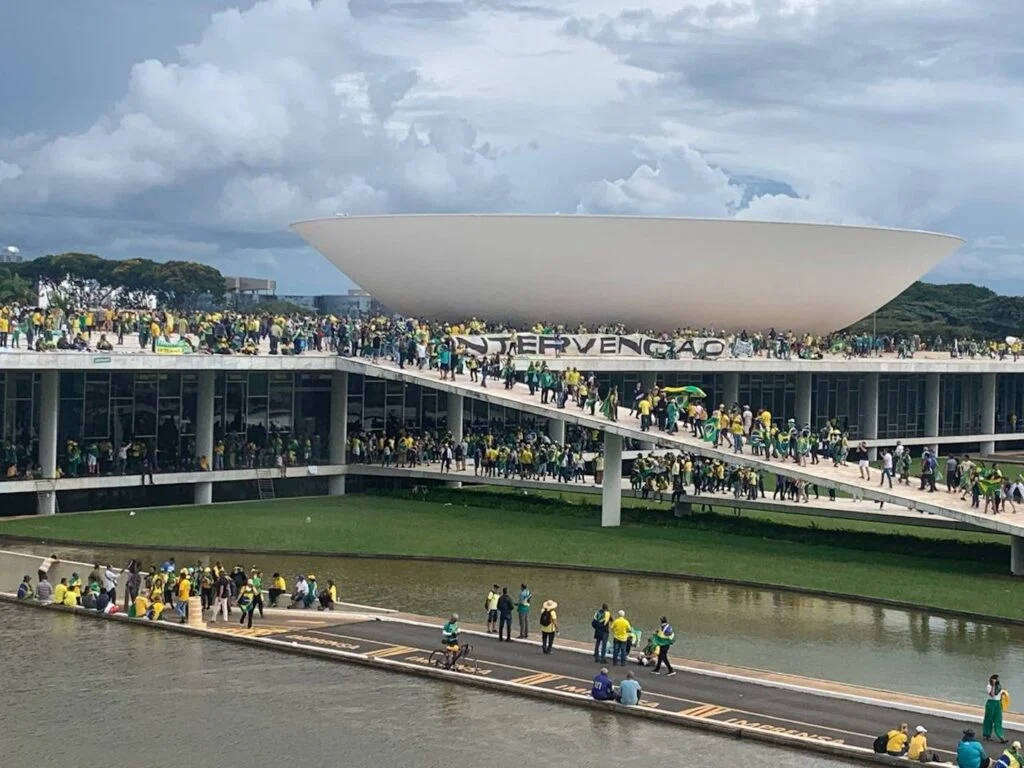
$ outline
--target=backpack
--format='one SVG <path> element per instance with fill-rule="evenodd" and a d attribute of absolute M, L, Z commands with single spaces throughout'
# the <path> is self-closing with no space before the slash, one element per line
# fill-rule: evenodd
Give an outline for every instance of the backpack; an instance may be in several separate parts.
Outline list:
<path fill-rule="evenodd" d="M 879 736 L 873 741 L 872 746 L 873 752 L 877 754 L 885 754 L 888 741 L 888 734 L 884 734 Z"/>
<path fill-rule="evenodd" d="M 540 624 L 543 626 L 549 626 L 551 623 L 551 611 L 545 608 L 540 615 Z"/>

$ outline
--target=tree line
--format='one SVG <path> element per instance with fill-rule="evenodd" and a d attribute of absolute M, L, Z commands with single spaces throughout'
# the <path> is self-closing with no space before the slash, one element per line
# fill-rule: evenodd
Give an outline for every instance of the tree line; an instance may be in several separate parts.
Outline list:
<path fill-rule="evenodd" d="M 218 305 L 223 299 L 226 287 L 224 277 L 216 268 L 194 262 L 182 261 L 157 262 L 140 258 L 109 260 L 93 254 L 71 252 L 45 256 L 21 263 L 0 265 L 0 303 L 36 304 L 39 291 L 47 294 L 50 304 L 64 307 L 109 305 L 117 307 L 143 306 L 152 295 L 162 307 L 191 308 L 206 299 Z"/>

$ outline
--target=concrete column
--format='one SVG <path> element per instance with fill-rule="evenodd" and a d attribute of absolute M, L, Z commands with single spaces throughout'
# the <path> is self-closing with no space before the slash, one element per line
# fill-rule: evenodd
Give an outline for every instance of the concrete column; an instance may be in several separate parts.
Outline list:
<path fill-rule="evenodd" d="M 864 381 L 864 422 L 862 432 L 864 440 L 874 440 L 878 438 L 879 373 L 866 373 Z M 870 447 L 869 452 L 869 459 L 873 461 L 878 459 L 878 447 Z"/>
<path fill-rule="evenodd" d="M 926 373 L 925 394 L 925 410 L 924 437 L 938 437 L 939 433 L 940 373 Z"/>
<path fill-rule="evenodd" d="M 557 419 L 549 418 L 547 425 L 547 435 L 553 443 L 560 445 L 564 445 L 566 441 L 566 422 L 561 419 Z"/>
<path fill-rule="evenodd" d="M 812 377 L 811 373 L 798 373 L 796 385 L 796 413 L 794 417 L 800 427 L 811 426 L 811 397 Z"/>
<path fill-rule="evenodd" d="M 462 440 L 463 435 L 464 415 L 464 396 L 450 391 L 447 396 L 447 418 L 448 428 L 452 435 L 453 439 L 456 443 Z M 445 486 L 452 488 L 462 488 L 462 481 L 448 481 Z"/>
<path fill-rule="evenodd" d="M 739 398 L 739 372 L 728 372 L 724 374 L 724 383 L 723 402 L 726 408 L 730 408 L 733 404 L 738 402 Z"/>
<path fill-rule="evenodd" d="M 995 434 L 995 420 L 997 385 L 996 373 L 987 373 L 982 375 L 981 406 L 981 423 L 980 434 Z M 985 441 L 980 444 L 980 452 L 983 456 L 992 454 L 995 450 L 995 441 Z"/>
<path fill-rule="evenodd" d="M 621 520 L 621 501 L 622 491 L 621 487 L 622 471 L 622 438 L 618 435 L 608 432 L 604 432 L 604 461 L 605 467 L 602 488 L 602 502 L 601 523 L 602 527 L 619 527 Z"/>
<path fill-rule="evenodd" d="M 212 472 L 213 462 L 214 430 L 215 382 L 215 371 L 199 371 L 198 380 L 196 431 L 196 459 L 205 455 Z M 197 483 L 194 487 L 194 503 L 198 505 L 212 504 L 212 481 Z"/>
<path fill-rule="evenodd" d="M 1011 556 L 1010 569 L 1011 575 L 1018 576 L 1024 575 L 1024 537 L 1016 536 L 1010 536 L 1011 550 Z"/>
<path fill-rule="evenodd" d="M 59 399 L 59 373 L 55 370 L 46 370 L 41 373 L 41 395 L 40 412 L 41 420 L 39 432 L 39 460 L 43 479 L 56 479 L 57 434 Z M 47 515 L 56 513 L 56 491 L 44 491 L 37 494 L 37 514 Z"/>
<path fill-rule="evenodd" d="M 333 465 L 343 465 L 347 463 L 347 425 L 348 373 L 343 371 L 336 371 L 332 374 L 331 393 L 331 403 L 329 437 L 329 462 Z M 328 494 L 333 496 L 346 494 L 346 475 L 331 475 L 328 480 Z"/>

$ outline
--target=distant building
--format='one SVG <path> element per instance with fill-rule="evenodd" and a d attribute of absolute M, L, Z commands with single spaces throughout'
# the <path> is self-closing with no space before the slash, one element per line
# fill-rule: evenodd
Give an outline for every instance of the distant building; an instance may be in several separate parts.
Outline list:
<path fill-rule="evenodd" d="M 339 295 L 283 295 L 270 297 L 266 300 L 278 300 L 291 303 L 304 308 L 324 314 L 343 315 L 372 313 L 385 311 L 381 305 L 367 292 L 361 289 L 350 289 L 347 294 Z"/>
<path fill-rule="evenodd" d="M 238 307 L 248 306 L 258 303 L 262 296 L 273 296 L 276 292 L 276 280 L 262 278 L 240 277 L 233 277 L 225 276 L 226 290 L 226 299 L 229 304 Z"/>
<path fill-rule="evenodd" d="M 22 263 L 24 258 L 19 249 L 15 246 L 8 246 L 0 250 L 0 263 Z"/>

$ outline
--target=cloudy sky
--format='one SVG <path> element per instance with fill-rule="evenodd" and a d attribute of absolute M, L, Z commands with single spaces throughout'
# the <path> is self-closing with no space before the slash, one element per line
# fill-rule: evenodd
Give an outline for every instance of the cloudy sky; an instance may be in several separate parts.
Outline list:
<path fill-rule="evenodd" d="M 1019 0 L 436 0 L 99 0 L 87 3 L 37 0 L 0 4 L 4 75 L 0 80 L 0 239 L 32 255 L 78 249 L 112 257 L 188 258 L 214 264 L 226 274 L 277 277 L 281 293 L 339 293 L 348 281 L 286 228 L 290 220 L 340 213 L 489 211 L 617 213 L 865 223 L 946 231 L 963 236 L 968 244 L 929 277 L 938 281 L 974 280 L 1006 293 L 1024 293 L 1024 219 L 1018 211 L 1024 164 L 1024 20 Z"/>

